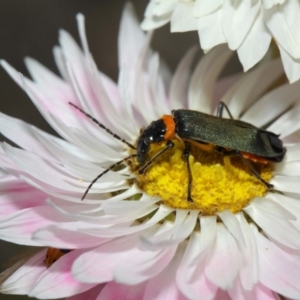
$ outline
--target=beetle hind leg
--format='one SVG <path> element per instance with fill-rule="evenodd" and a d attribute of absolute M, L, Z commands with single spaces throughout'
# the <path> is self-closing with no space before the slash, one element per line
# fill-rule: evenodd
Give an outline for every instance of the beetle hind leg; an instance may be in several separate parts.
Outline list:
<path fill-rule="evenodd" d="M 185 141 L 184 143 L 185 147 L 183 153 L 183 157 L 185 158 L 187 166 L 188 176 L 188 180 L 187 197 L 187 201 L 192 202 L 193 202 L 193 200 L 191 196 L 192 180 L 192 175 L 189 160 L 189 158 L 191 150 L 191 146 L 189 142 Z"/>

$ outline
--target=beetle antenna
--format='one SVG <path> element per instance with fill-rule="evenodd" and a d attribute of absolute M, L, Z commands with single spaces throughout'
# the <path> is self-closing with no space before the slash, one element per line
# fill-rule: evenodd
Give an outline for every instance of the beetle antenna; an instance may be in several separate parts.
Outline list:
<path fill-rule="evenodd" d="M 96 177 L 90 184 L 83 195 L 81 199 L 81 201 L 84 200 L 84 199 L 91 188 L 95 182 L 108 172 L 113 169 L 117 166 L 128 160 L 129 160 L 137 156 L 137 154 L 133 154 L 125 158 L 120 161 L 117 162 L 111 166 L 103 172 Z"/>
<path fill-rule="evenodd" d="M 104 129 L 104 130 L 115 138 L 119 140 L 124 143 L 132 149 L 136 150 L 136 148 L 131 144 L 116 134 L 114 133 L 109 129 L 93 117 L 89 114 L 84 111 L 74 104 L 70 102 L 69 103 L 69 104 L 78 110 L 82 113 L 89 118 L 101 128 Z"/>

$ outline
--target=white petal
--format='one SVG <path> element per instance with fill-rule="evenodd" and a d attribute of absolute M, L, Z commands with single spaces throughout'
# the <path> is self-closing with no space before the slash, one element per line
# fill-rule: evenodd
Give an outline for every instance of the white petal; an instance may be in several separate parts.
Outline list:
<path fill-rule="evenodd" d="M 293 83 L 297 81 L 300 77 L 300 58 L 296 58 L 292 57 L 279 43 L 278 47 L 279 47 L 281 57 L 285 72 L 287 76 L 290 83 Z"/>
<path fill-rule="evenodd" d="M 290 145 L 286 145 L 287 150 L 284 161 L 287 162 L 299 161 L 300 159 L 300 144 L 298 143 L 296 144 Z"/>
<path fill-rule="evenodd" d="M 259 11 L 248 33 L 240 46 L 238 47 L 237 52 L 240 60 L 243 66 L 244 72 L 248 71 L 251 68 L 261 60 L 264 56 L 269 48 L 272 37 L 265 24 L 263 20 L 262 12 Z"/>
<path fill-rule="evenodd" d="M 217 223 L 217 235 L 214 243 L 211 249 L 208 253 L 206 266 L 205 269 L 205 273 L 208 279 L 216 285 L 223 289 L 227 289 L 232 286 L 233 282 L 237 275 L 240 266 L 241 260 L 240 254 L 236 243 L 234 239 L 222 223 Z M 226 276 L 223 275 L 226 274 Z"/>
<path fill-rule="evenodd" d="M 271 180 L 272 184 L 276 187 L 276 189 L 282 192 L 284 192 L 300 194 L 300 190 L 299 183 L 300 177 L 295 176 L 291 177 L 277 175 Z"/>
<path fill-rule="evenodd" d="M 289 176 L 300 176 L 300 162 L 293 162 L 289 163 L 285 163 L 277 164 L 275 166 L 274 174 Z"/>
<path fill-rule="evenodd" d="M 193 12 L 195 17 L 200 17 L 211 13 L 217 9 L 218 7 L 222 5 L 222 0 L 206 1 L 208 0 L 196 0 L 195 3 Z"/>
<path fill-rule="evenodd" d="M 223 27 L 223 31 L 228 43 L 229 48 L 232 50 L 236 50 L 241 44 L 245 37 L 248 33 L 259 11 L 260 7 L 260 1 L 243 0 L 235 3 L 230 0 L 224 0 L 223 5 L 223 16 L 222 21 Z"/>
<path fill-rule="evenodd" d="M 216 46 L 223 43 L 226 43 L 226 39 L 223 32 L 222 25 L 222 10 L 221 8 L 216 10 L 210 14 L 203 16 L 198 19 L 198 31 L 200 43 L 202 49 L 207 50 L 211 49 Z"/>
<path fill-rule="evenodd" d="M 245 239 L 239 223 L 235 215 L 229 210 L 225 210 L 223 211 L 218 213 L 217 215 L 220 217 L 227 229 L 239 243 L 245 245 Z"/>
<path fill-rule="evenodd" d="M 289 2 L 288 1 L 282 0 L 262 0 L 263 4 L 266 9 L 268 9 L 272 7 L 277 4 L 281 4 L 285 2 Z"/>
<path fill-rule="evenodd" d="M 197 30 L 197 21 L 194 17 L 193 12 L 193 7 L 190 5 L 186 3 L 181 3 L 179 2 L 174 10 L 172 14 L 171 21 L 171 32 L 183 32 Z"/>
<path fill-rule="evenodd" d="M 278 5 L 276 5 L 269 9 L 263 8 L 263 13 L 265 22 L 268 28 L 271 32 L 277 43 L 291 56 L 296 59 L 300 59 L 300 47 L 296 43 L 289 26 L 281 11 L 281 7 Z"/>

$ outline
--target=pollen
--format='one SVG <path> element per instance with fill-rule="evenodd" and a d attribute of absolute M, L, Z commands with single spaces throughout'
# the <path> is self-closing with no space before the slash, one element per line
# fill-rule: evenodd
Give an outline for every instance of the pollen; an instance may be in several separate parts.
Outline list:
<path fill-rule="evenodd" d="M 175 146 L 166 152 L 149 167 L 143 175 L 136 172 L 137 183 L 143 191 L 152 196 L 157 196 L 161 198 L 161 203 L 174 208 L 183 209 L 192 209 L 199 210 L 201 215 L 213 215 L 227 209 L 234 213 L 240 211 L 255 197 L 264 195 L 267 191 L 265 185 L 253 175 L 249 169 L 243 162 L 240 157 L 233 157 L 225 156 L 214 151 L 204 151 L 193 145 L 189 159 L 192 175 L 192 186 L 191 191 L 192 201 L 187 201 L 188 177 L 187 166 L 183 154 L 183 150 L 184 146 L 182 142 L 175 140 Z M 271 164 L 251 163 L 255 169 L 265 181 L 269 181 L 272 177 L 272 168 Z M 149 153 L 149 157 L 153 156 L 166 145 L 162 144 L 160 145 L 152 145 Z"/>

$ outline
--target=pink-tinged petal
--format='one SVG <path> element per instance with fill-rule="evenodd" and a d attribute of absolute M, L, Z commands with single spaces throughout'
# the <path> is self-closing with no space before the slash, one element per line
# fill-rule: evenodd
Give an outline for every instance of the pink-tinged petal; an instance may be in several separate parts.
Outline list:
<path fill-rule="evenodd" d="M 222 25 L 222 9 L 218 9 L 216 10 L 210 14 L 201 17 L 198 21 L 198 31 L 201 48 L 205 50 L 209 50 L 220 44 L 226 43 L 226 39 L 223 32 Z"/>
<path fill-rule="evenodd" d="M 165 269 L 169 264 L 173 258 L 176 252 L 177 246 L 171 246 L 167 249 L 150 251 L 145 249 L 141 250 L 137 247 L 121 258 L 113 272 L 114 274 L 114 279 L 118 282 L 130 285 L 133 285 L 141 283 L 155 276 Z"/>
<path fill-rule="evenodd" d="M 253 105 L 248 109 L 242 117 L 241 120 L 256 125 L 254 126 L 262 127 L 267 124 L 280 115 L 284 111 L 288 109 L 298 98 L 300 91 L 300 81 L 299 81 L 291 85 L 289 84 L 285 84 L 271 91 L 263 96 Z M 270 111 L 270 106 L 272 108 Z"/>
<path fill-rule="evenodd" d="M 205 259 L 207 254 L 210 250 L 215 238 L 217 229 L 216 222 L 216 217 L 201 217 L 200 220 L 201 233 L 194 233 L 190 236 L 187 248 L 178 268 L 176 279 L 178 285 L 182 293 L 189 299 L 197 299 L 210 300 L 214 298 L 217 290 L 217 286 L 210 282 L 205 275 L 204 268 L 205 270 Z"/>
<path fill-rule="evenodd" d="M 75 250 L 66 254 L 59 259 L 46 270 L 40 277 L 37 281 L 33 288 L 28 295 L 31 297 L 35 297 L 40 299 L 59 298 L 69 297 L 86 291 L 94 287 L 96 284 L 87 284 L 79 282 L 73 278 L 71 272 L 71 268 L 73 263 L 85 250 Z"/>
<path fill-rule="evenodd" d="M 105 284 L 101 284 L 85 292 L 66 298 L 66 300 L 96 300 L 102 290 L 105 286 Z"/>
<path fill-rule="evenodd" d="M 40 242 L 32 240 L 32 236 L 35 231 L 43 227 L 54 224 L 67 221 L 70 219 L 61 215 L 56 211 L 52 208 L 48 206 L 41 206 L 39 207 L 30 208 L 15 212 L 6 218 L 0 221 L 0 235 L 1 239 L 19 244 L 38 246 L 43 246 Z"/>
<path fill-rule="evenodd" d="M 194 46 L 186 53 L 177 67 L 175 72 L 172 78 L 169 94 L 170 102 L 170 106 L 174 109 L 187 108 L 187 97 L 186 97 L 188 89 L 188 85 L 191 75 L 191 68 L 193 64 L 197 50 L 197 46 Z"/>
<path fill-rule="evenodd" d="M 279 295 L 274 295 L 271 290 L 259 283 L 251 289 L 249 290 L 244 289 L 241 284 L 237 279 L 233 286 L 229 291 L 228 289 L 228 294 L 230 295 L 231 299 L 248 300 L 254 300 L 252 299 L 259 300 L 277 300 L 281 299 L 277 296 Z"/>
<path fill-rule="evenodd" d="M 80 256 L 78 258 L 73 264 L 72 269 L 73 276 L 82 282 L 93 283 L 104 283 L 113 280 L 113 271 L 119 263 L 123 256 L 132 251 L 137 246 L 138 240 L 138 235 L 132 235 L 134 236 L 125 237 L 118 239 L 113 240 L 94 249 L 89 251 L 87 251 Z"/>
<path fill-rule="evenodd" d="M 248 33 L 259 11 L 262 2 L 258 1 L 254 2 L 250 0 L 244 0 L 238 3 L 234 3 L 230 0 L 224 0 L 223 5 L 223 17 L 222 21 L 223 25 L 223 31 L 228 43 L 230 50 L 236 50 L 240 46 L 245 37 Z"/>
<path fill-rule="evenodd" d="M 159 274 L 153 278 L 148 281 L 143 299 L 144 300 L 153 300 L 151 299 L 160 300 L 170 299 L 175 300 L 185 300 L 187 299 L 180 291 L 176 283 L 176 272 L 180 261 L 182 256 L 182 252 L 179 248 L 174 258 L 166 268 Z"/>
<path fill-rule="evenodd" d="M 39 229 L 33 233 L 32 239 L 40 244 L 50 246 L 55 248 L 72 249 L 77 249 L 96 246 L 105 243 L 111 239 L 102 239 L 98 237 L 91 236 L 89 235 L 78 231 L 78 222 L 75 223 L 71 222 L 69 223 L 64 223 L 52 225 L 46 227 L 42 229 Z"/>
<path fill-rule="evenodd" d="M 234 239 L 222 223 L 217 223 L 217 235 L 214 243 L 211 248 L 211 251 L 208 252 L 206 264 L 205 269 L 205 273 L 208 279 L 216 285 L 223 289 L 231 287 L 238 273 L 239 268 L 241 263 L 241 259 L 238 247 Z M 223 275 L 226 274 L 226 276 Z"/>
<path fill-rule="evenodd" d="M 170 20 L 171 26 L 171 32 L 181 32 L 192 31 L 197 30 L 197 21 L 194 16 L 193 13 L 193 6 L 192 6 L 187 3 L 181 3 L 179 2 L 176 6 L 172 14 L 171 21 Z"/>
<path fill-rule="evenodd" d="M 211 113 L 212 111 L 211 102 L 213 98 L 213 94 L 215 82 L 221 71 L 223 67 L 230 57 L 232 52 L 228 50 L 226 46 L 222 46 L 213 49 L 206 55 L 203 58 L 198 64 L 191 78 L 189 87 L 188 100 L 188 109 L 196 110 L 207 113 Z"/>
<path fill-rule="evenodd" d="M 35 135 L 33 130 L 33 126 L 30 125 L 22 121 L 15 118 L 10 117 L 4 114 L 0 113 L 0 130 L 3 135 L 10 139 L 10 140 L 24 149 L 37 154 L 40 156 L 49 160 L 58 161 L 38 140 Z"/>
<path fill-rule="evenodd" d="M 0 196 L 0 220 L 6 217 L 15 212 L 28 208 L 40 206 L 45 205 L 45 201 L 48 196 L 44 193 L 38 190 L 28 186 L 28 188 L 19 190 L 15 189 L 14 191 L 10 191 Z"/>
<path fill-rule="evenodd" d="M 139 300 L 143 299 L 146 283 L 143 283 L 132 286 L 124 285 L 113 281 L 108 283 L 107 283 L 101 292 L 96 300 L 102 300 L 107 299 L 107 300 L 111 299 L 111 300 L 115 299 L 126 300 Z"/>
<path fill-rule="evenodd" d="M 219 288 L 214 298 L 214 300 L 234 300 L 228 295 L 227 291 L 224 291 L 220 289 Z"/>
<path fill-rule="evenodd" d="M 138 56 L 145 41 L 145 35 L 140 28 L 138 20 L 132 3 L 126 3 L 125 7 L 123 11 L 121 20 L 119 33 L 118 40 L 119 70 L 123 67 L 134 67 L 137 62 Z"/>
<path fill-rule="evenodd" d="M 256 227 L 252 226 L 256 240 L 258 248 L 260 272 L 259 273 L 259 279 L 262 284 L 268 288 L 284 296 L 294 299 L 300 298 L 300 291 L 299 287 L 300 277 L 300 269 L 299 256 L 290 254 L 281 249 L 262 235 L 258 231 Z"/>
<path fill-rule="evenodd" d="M 0 292 L 6 294 L 18 294 L 22 295 L 24 294 L 28 294 L 40 276 L 45 272 L 46 268 L 44 261 L 46 256 L 46 250 L 43 250 L 31 258 L 16 270 L 6 281 L 1 284 Z"/>

